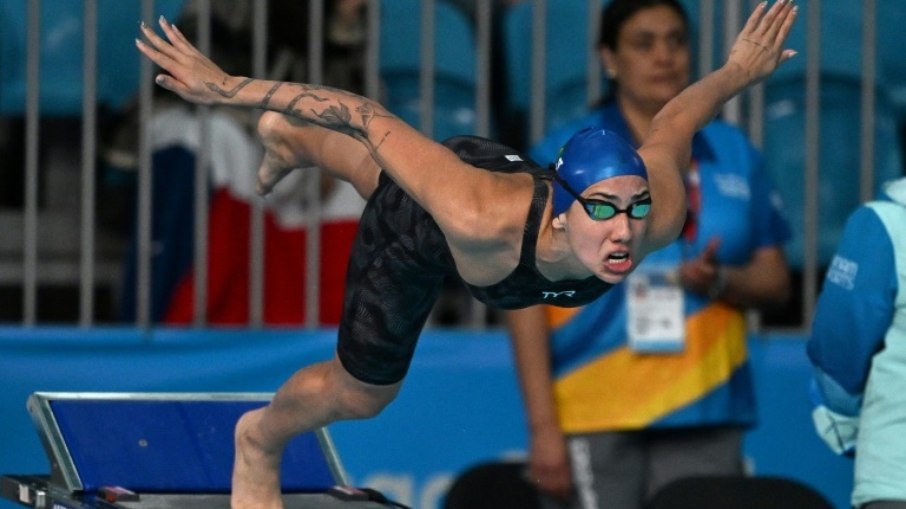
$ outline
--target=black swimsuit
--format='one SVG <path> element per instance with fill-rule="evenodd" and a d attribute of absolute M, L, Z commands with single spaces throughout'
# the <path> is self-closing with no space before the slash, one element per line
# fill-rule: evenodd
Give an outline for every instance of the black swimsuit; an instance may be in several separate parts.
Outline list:
<path fill-rule="evenodd" d="M 431 216 L 382 171 L 378 186 L 370 198 L 361 218 L 347 273 L 344 308 L 339 330 L 338 355 L 345 369 L 356 378 L 366 383 L 384 385 L 398 382 L 406 375 L 419 335 L 442 288 L 445 276 L 459 277 L 444 235 Z M 526 223 L 519 264 L 513 272 L 500 282 L 488 287 L 467 286 L 475 297 L 489 306 L 516 310 L 536 304 L 551 304 L 570 307 L 588 303 L 612 287 L 594 276 L 583 280 L 550 281 L 538 272 L 535 263 L 535 247 L 541 219 L 548 197 L 549 173 L 512 149 L 479 137 L 463 136 L 447 140 L 444 144 L 466 162 L 493 171 L 530 173 L 534 176 L 535 192 Z"/>

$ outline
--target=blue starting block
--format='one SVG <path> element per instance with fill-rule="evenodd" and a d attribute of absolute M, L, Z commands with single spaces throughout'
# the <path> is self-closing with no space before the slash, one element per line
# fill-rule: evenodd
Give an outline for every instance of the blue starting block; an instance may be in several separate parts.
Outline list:
<path fill-rule="evenodd" d="M 99 508 L 158 509 L 203 507 L 207 509 L 228 508 L 234 450 L 234 426 L 243 413 L 267 404 L 273 394 L 249 393 L 206 393 L 202 394 L 142 393 L 33 393 L 26 404 L 51 464 L 50 475 L 6 475 L 0 478 L 0 494 L 23 505 L 37 509 L 53 508 L 86 509 Z M 375 493 L 350 487 L 337 453 L 326 428 L 297 436 L 285 449 L 281 470 L 284 504 L 287 509 L 306 508 L 388 508 Z"/>

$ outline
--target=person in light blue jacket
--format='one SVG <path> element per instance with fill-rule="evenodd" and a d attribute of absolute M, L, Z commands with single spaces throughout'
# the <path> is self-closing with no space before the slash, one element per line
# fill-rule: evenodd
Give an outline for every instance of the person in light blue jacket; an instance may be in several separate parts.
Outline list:
<path fill-rule="evenodd" d="M 815 405 L 813 416 L 816 431 L 835 453 L 855 456 L 853 507 L 864 509 L 906 509 L 906 177 L 887 183 L 885 198 L 864 204 L 850 215 L 835 255 L 827 272 L 813 320 L 812 333 L 807 346 L 809 358 L 814 365 L 812 395 Z"/>

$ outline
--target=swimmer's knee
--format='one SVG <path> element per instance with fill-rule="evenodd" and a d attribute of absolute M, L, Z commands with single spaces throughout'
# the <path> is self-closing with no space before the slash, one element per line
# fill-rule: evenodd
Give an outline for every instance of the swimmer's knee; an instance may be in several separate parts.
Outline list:
<path fill-rule="evenodd" d="M 343 418 L 350 419 L 369 419 L 377 416 L 392 402 L 395 397 L 395 393 L 389 396 L 371 393 L 366 393 L 353 391 L 348 392 L 344 395 L 342 407 L 343 411 Z"/>
<path fill-rule="evenodd" d="M 377 416 L 394 400 L 399 391 L 401 383 L 386 385 L 374 385 L 360 381 L 347 372 L 337 363 L 340 371 L 341 382 L 339 386 L 340 390 L 337 395 L 338 410 L 342 419 L 365 419 Z"/>

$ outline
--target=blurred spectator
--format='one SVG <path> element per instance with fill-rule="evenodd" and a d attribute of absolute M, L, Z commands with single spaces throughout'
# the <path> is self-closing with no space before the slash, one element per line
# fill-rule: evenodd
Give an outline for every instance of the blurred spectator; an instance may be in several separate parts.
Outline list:
<path fill-rule="evenodd" d="M 906 509 L 906 290 L 906 178 L 886 184 L 886 199 L 866 203 L 850 214 L 836 253 L 826 274 L 813 321 L 808 353 L 815 368 L 812 396 L 816 405 L 813 415 L 816 431 L 835 453 L 855 456 L 854 489 L 851 502 L 856 509 Z"/>
<path fill-rule="evenodd" d="M 589 305 L 576 309 L 536 307 L 508 314 L 531 436 L 529 474 L 543 491 L 545 507 L 637 509 L 664 484 L 684 476 L 742 474 L 742 440 L 745 429 L 756 421 L 755 403 L 747 352 L 746 308 L 784 304 L 790 292 L 788 271 L 781 247 L 790 234 L 775 192 L 763 168 L 761 157 L 740 130 L 716 119 L 695 136 L 686 180 L 689 211 L 682 237 L 665 249 L 650 254 L 628 280 Z M 542 165 L 555 161 L 560 146 L 577 130 L 588 127 L 607 129 L 638 142 L 661 107 L 687 85 L 690 77 L 689 22 L 681 4 L 675 0 L 613 0 L 603 12 L 599 46 L 602 64 L 611 81 L 611 93 L 597 110 L 548 135 L 529 152 Z"/>
<path fill-rule="evenodd" d="M 306 260 L 306 230 L 310 214 L 320 214 L 319 324 L 332 325 L 339 323 L 347 260 L 364 202 L 350 185 L 322 175 L 319 208 L 305 201 L 305 173 L 287 175 L 285 183 L 268 196 L 265 202 L 264 243 L 264 323 L 271 325 L 297 325 L 305 322 Z M 153 321 L 174 324 L 192 323 L 194 315 L 194 183 L 201 122 L 193 107 L 155 88 L 157 98 L 149 127 L 152 147 L 152 275 L 151 306 Z M 206 315 L 207 323 L 245 325 L 249 319 L 251 208 L 255 200 L 256 170 L 263 154 L 254 132 L 255 117 L 250 111 L 213 108 L 209 116 L 209 198 Z M 122 296 L 121 316 L 126 322 L 135 320 L 136 276 L 137 264 L 133 213 L 137 156 L 138 112 L 134 103 L 108 131 L 102 151 L 108 185 L 105 193 L 120 203 L 107 209 L 108 224 L 118 220 L 132 236 Z M 213 2 L 211 13 L 211 53 L 232 73 L 250 74 L 251 55 L 249 26 L 251 2 Z M 290 35 L 290 21 L 307 22 L 307 2 L 273 1 L 270 6 L 273 31 L 271 76 L 286 79 L 300 79 L 294 74 L 306 71 L 303 60 L 307 44 L 297 24 Z M 331 25 L 343 27 L 327 31 L 341 40 L 336 46 L 361 44 L 347 20 L 333 15 L 359 16 L 363 1 L 341 0 L 331 3 Z M 334 59 L 332 78 L 341 86 L 361 86 L 361 65 L 348 57 Z M 198 7 L 190 2 L 179 22 L 180 29 L 191 39 L 196 38 Z"/>

